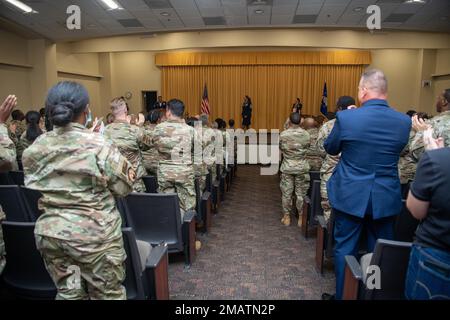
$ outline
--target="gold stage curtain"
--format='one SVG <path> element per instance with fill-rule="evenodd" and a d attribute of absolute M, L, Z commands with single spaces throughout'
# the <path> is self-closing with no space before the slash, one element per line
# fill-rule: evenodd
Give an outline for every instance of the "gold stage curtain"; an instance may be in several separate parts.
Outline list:
<path fill-rule="evenodd" d="M 244 95 L 251 96 L 253 110 L 252 114 L 251 127 L 255 129 L 282 129 L 284 123 L 291 111 L 296 97 L 300 97 L 303 104 L 303 114 L 319 115 L 324 82 L 326 81 L 328 94 L 328 111 L 334 111 L 337 98 L 342 95 L 350 95 L 356 98 L 359 79 L 366 66 L 364 64 L 344 65 L 312 64 L 282 65 L 278 64 L 268 65 L 204 65 L 182 66 L 162 66 L 162 94 L 166 100 L 173 98 L 178 98 L 185 102 L 187 112 L 191 115 L 199 114 L 204 85 L 207 84 L 211 114 L 210 119 L 221 118 L 227 121 L 232 118 L 236 121 L 236 127 L 241 127 L 242 117 L 242 106 Z"/>

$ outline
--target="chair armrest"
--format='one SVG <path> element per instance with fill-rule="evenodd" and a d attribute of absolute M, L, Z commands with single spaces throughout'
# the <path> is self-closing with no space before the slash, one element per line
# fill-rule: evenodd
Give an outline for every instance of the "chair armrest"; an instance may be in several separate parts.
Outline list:
<path fill-rule="evenodd" d="M 196 211 L 192 210 L 188 210 L 190 211 L 186 211 L 183 218 L 183 223 L 191 223 L 193 221 L 197 214 Z"/>
<path fill-rule="evenodd" d="M 346 265 L 349 269 L 354 279 L 361 280 L 363 279 L 363 274 L 362 269 L 359 263 L 355 257 L 353 256 L 348 255 L 346 256 L 345 257 L 345 261 Z"/>
<path fill-rule="evenodd" d="M 316 219 L 322 229 L 328 229 L 328 225 L 326 221 L 324 216 L 320 215 L 318 215 L 317 214 Z"/>
<path fill-rule="evenodd" d="M 149 299 L 164 300 L 169 300 L 168 272 L 168 247 L 165 245 L 160 245 L 162 246 L 153 247 L 147 259 L 144 272 L 146 281 L 148 281 L 148 288 L 147 290 Z"/>
<path fill-rule="evenodd" d="M 346 255 L 345 258 L 346 266 L 345 264 L 344 279 L 344 283 L 342 299 L 345 300 L 357 300 L 359 296 L 359 290 L 362 279 L 362 270 L 360 265 L 354 256 L 350 256 Z"/>
<path fill-rule="evenodd" d="M 201 200 L 207 200 L 211 197 L 211 193 L 209 191 L 205 191 L 205 193 L 204 191 L 201 197 Z"/>

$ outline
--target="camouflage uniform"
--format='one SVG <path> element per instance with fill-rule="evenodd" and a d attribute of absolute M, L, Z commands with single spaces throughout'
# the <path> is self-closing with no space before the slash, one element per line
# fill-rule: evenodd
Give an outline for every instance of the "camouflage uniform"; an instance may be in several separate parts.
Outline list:
<path fill-rule="evenodd" d="M 153 142 L 159 153 L 158 184 L 160 193 L 177 193 L 180 201 L 180 206 L 183 215 L 185 211 L 194 210 L 196 206 L 196 195 L 194 181 L 196 172 L 194 168 L 192 158 L 193 156 L 194 140 L 197 135 L 194 128 L 187 125 L 183 119 L 170 119 L 157 125 L 154 130 L 153 135 Z"/>
<path fill-rule="evenodd" d="M 204 177 L 205 182 L 201 181 L 202 185 L 206 183 L 206 176 L 208 173 L 208 171 L 211 172 L 212 179 L 214 182 L 215 177 L 216 165 L 215 161 L 216 161 L 214 149 L 215 145 L 216 134 L 215 130 L 207 126 L 203 126 L 202 147 L 203 145 L 203 159 L 206 165 L 206 171 L 204 172 L 205 178 Z"/>
<path fill-rule="evenodd" d="M 26 137 L 26 131 L 21 135 L 17 145 L 17 158 L 20 160 L 22 157 L 23 151 L 29 147 L 32 143 Z"/>
<path fill-rule="evenodd" d="M 310 146 L 307 152 L 306 157 L 310 166 L 310 170 L 313 171 L 319 171 L 322 165 L 322 158 L 320 153 L 317 149 L 316 143 L 318 138 L 319 129 L 317 128 L 312 128 L 307 130 L 305 130 L 309 133 L 310 137 Z"/>
<path fill-rule="evenodd" d="M 281 170 L 281 176 L 280 187 L 282 194 L 282 209 L 285 216 L 291 214 L 293 210 L 293 200 L 292 198 L 294 191 L 297 199 L 296 203 L 297 209 L 300 214 L 303 212 L 303 200 L 309 187 L 309 171 L 310 169 L 309 164 L 305 157 L 310 144 L 310 136 L 306 131 L 298 126 L 295 126 L 283 131 L 280 135 L 280 147 L 283 155 L 283 159 L 280 170 Z M 299 217 L 299 221 L 301 221 L 301 217 Z"/>
<path fill-rule="evenodd" d="M 24 122 L 24 121 L 15 120 L 11 120 L 8 127 L 12 125 L 16 125 L 16 129 L 15 132 L 13 132 L 9 131 L 9 136 L 16 146 L 17 147 L 20 138 L 24 131 L 26 131 L 26 126 Z"/>
<path fill-rule="evenodd" d="M 145 192 L 146 190 L 145 186 L 141 178 L 147 174 L 143 164 L 141 150 L 147 150 L 151 145 L 151 137 L 145 130 L 145 129 L 121 120 L 116 120 L 106 127 L 103 135 L 108 138 L 118 147 L 120 151 L 128 160 L 133 166 L 133 168 L 136 172 L 136 181 L 132 189 L 137 192 Z"/>
<path fill-rule="evenodd" d="M 16 152 L 15 147 L 13 141 L 9 137 L 8 130 L 5 124 L 0 124 L 0 161 L 5 161 L 11 163 L 14 170 L 17 170 L 16 156 Z M 6 262 L 5 253 L 5 248 L 3 240 L 3 236 L 2 232 L 1 223 L 5 218 L 5 215 L 0 205 L 0 275 L 4 268 Z"/>
<path fill-rule="evenodd" d="M 321 194 L 321 205 L 323 209 L 325 220 L 326 218 L 327 222 L 330 217 L 331 213 L 331 207 L 329 203 L 326 185 L 340 159 L 340 155 L 334 155 L 327 154 L 323 146 L 325 141 L 330 134 L 333 128 L 335 121 L 335 119 L 325 122 L 319 131 L 318 138 L 316 144 L 317 149 L 321 154 L 324 159 L 321 166 L 320 170 L 321 186 L 320 184 Z"/>
<path fill-rule="evenodd" d="M 438 115 L 432 118 L 429 122 L 433 128 L 434 138 L 442 137 L 444 139 L 444 143 L 446 147 L 450 147 L 450 110 L 442 112 Z M 417 132 L 410 146 L 410 151 L 415 160 L 418 161 L 424 151 L 423 132 Z"/>
<path fill-rule="evenodd" d="M 143 150 L 142 153 L 143 164 L 146 170 L 148 175 L 156 176 L 157 174 L 158 167 L 159 163 L 159 154 L 157 150 L 150 139 L 149 138 L 150 144 L 149 142 L 150 146 L 147 150 Z M 148 136 L 151 137 L 156 126 L 156 124 L 148 124 L 150 125 L 145 125 L 144 128 L 145 129 Z"/>
<path fill-rule="evenodd" d="M 415 131 L 411 129 L 408 144 L 404 148 L 400 155 L 398 165 L 400 181 L 401 184 L 406 184 L 410 181 L 413 181 L 415 174 L 417 165 L 413 157 L 410 152 L 410 146 L 415 136 Z"/>
<path fill-rule="evenodd" d="M 121 227 L 122 221 L 115 204 L 114 196 L 124 197 L 131 191 L 135 180 L 133 167 L 117 148 L 101 135 L 93 133 L 76 123 L 72 123 L 65 127 L 55 127 L 53 131 L 41 135 L 23 154 L 23 160 L 25 175 L 25 186 L 40 191 L 43 195 L 39 202 L 39 206 L 44 212 L 36 223 L 35 232 L 36 244 L 44 260 L 46 267 L 58 290 L 57 299 L 126 299 L 125 288 L 121 285 L 125 277 L 124 263 L 126 255 L 123 245 Z M 79 287 L 70 286 L 74 276 L 71 267 L 80 268 L 81 282 Z"/>
<path fill-rule="evenodd" d="M 215 150 L 214 163 L 211 168 L 212 181 L 213 180 L 214 181 L 218 178 L 217 175 L 217 164 L 218 164 L 217 160 L 222 159 L 223 159 L 223 148 L 221 148 L 223 141 L 222 143 L 223 137 L 222 132 L 218 129 L 212 129 L 214 132 L 214 143 L 220 144 L 214 147 Z"/>

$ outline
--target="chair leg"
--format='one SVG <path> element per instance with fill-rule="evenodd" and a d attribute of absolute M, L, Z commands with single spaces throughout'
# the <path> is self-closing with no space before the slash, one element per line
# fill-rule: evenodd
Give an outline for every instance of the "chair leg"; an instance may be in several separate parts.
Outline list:
<path fill-rule="evenodd" d="M 324 250 L 325 240 L 324 242 L 325 231 L 319 223 L 319 225 L 317 229 L 316 248 L 316 255 L 315 257 L 317 271 L 323 274 L 324 254 Z"/>

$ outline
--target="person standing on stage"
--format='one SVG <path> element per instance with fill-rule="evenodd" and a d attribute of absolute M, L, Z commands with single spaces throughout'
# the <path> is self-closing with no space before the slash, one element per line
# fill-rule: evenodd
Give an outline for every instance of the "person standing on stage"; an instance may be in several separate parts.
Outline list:
<path fill-rule="evenodd" d="M 242 124 L 242 128 L 247 130 L 249 129 L 251 124 L 252 108 L 252 104 L 251 99 L 250 97 L 246 95 L 244 99 L 244 102 L 242 108 L 242 119 L 243 117 Z"/>
<path fill-rule="evenodd" d="M 302 109 L 303 106 L 300 100 L 301 99 L 297 97 L 295 102 L 292 107 L 293 108 L 292 112 L 300 113 Z"/>

